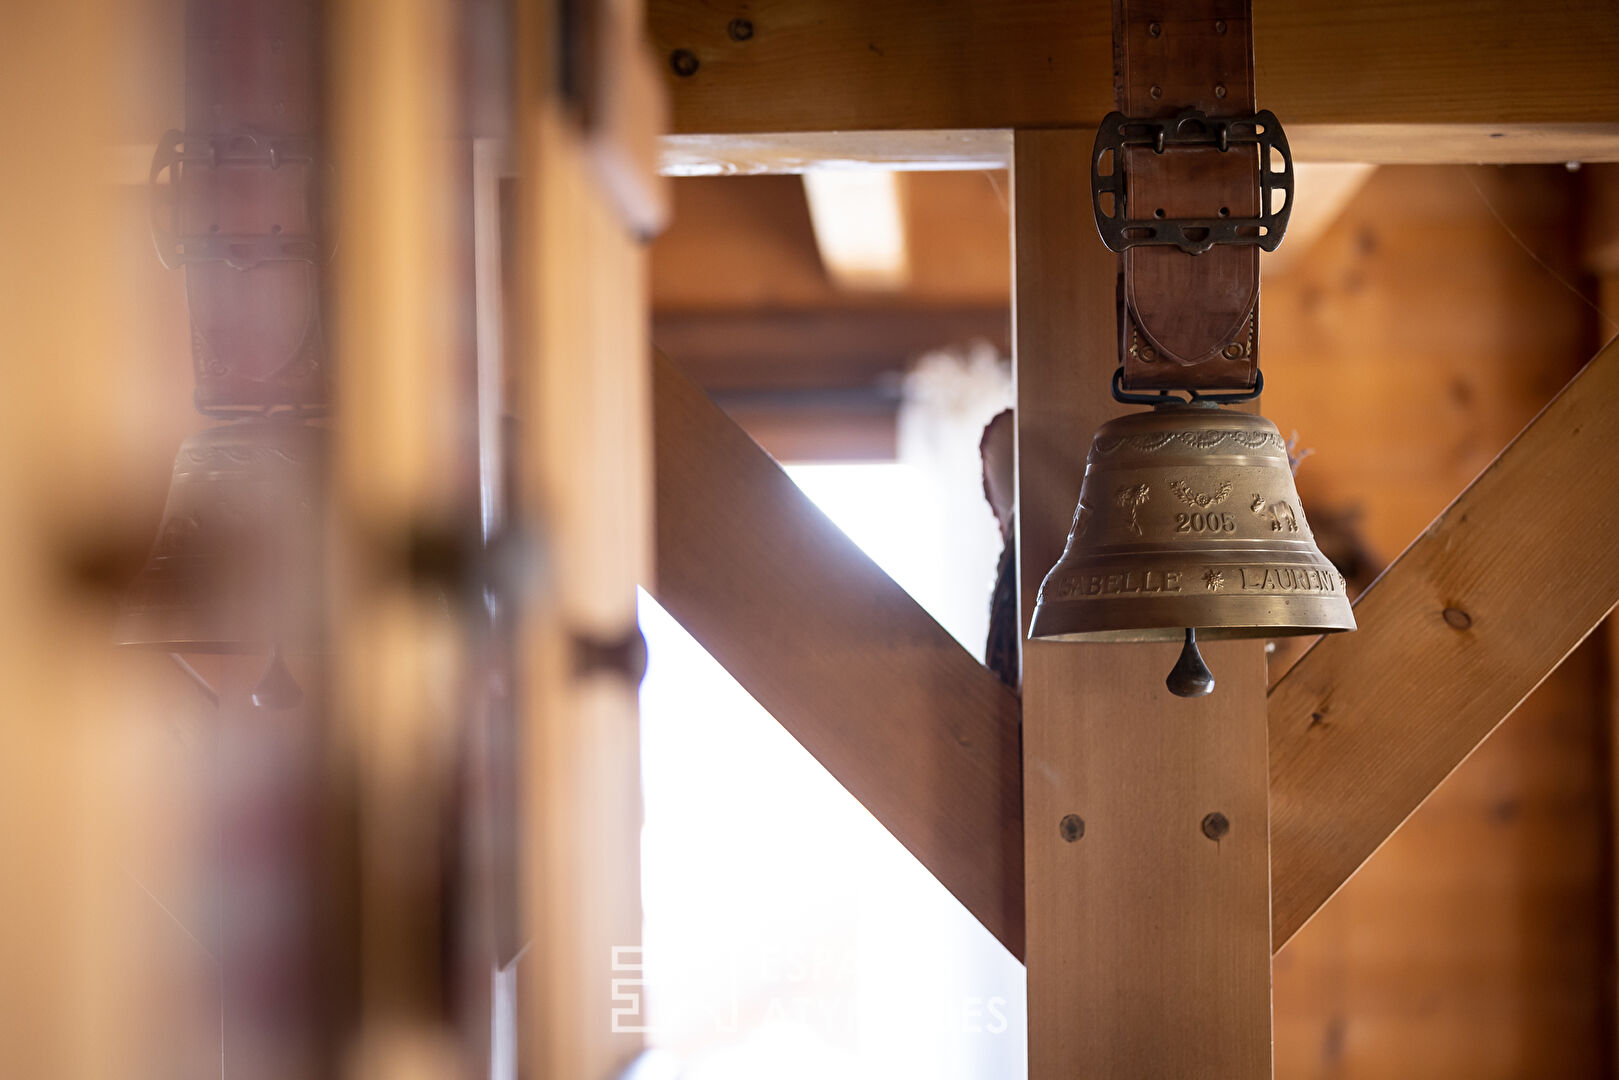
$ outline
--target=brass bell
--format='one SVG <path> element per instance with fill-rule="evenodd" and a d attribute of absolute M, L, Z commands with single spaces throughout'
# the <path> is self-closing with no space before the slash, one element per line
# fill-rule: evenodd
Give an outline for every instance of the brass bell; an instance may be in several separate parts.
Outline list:
<path fill-rule="evenodd" d="M 124 596 L 115 628 L 119 644 L 183 653 L 268 653 L 264 699 L 285 702 L 293 696 L 279 658 L 282 650 L 311 651 L 320 637 L 320 583 L 323 563 L 321 497 L 328 442 L 326 429 L 294 420 L 252 418 L 215 426 L 187 437 L 178 452 L 162 520 L 149 560 Z"/>
<path fill-rule="evenodd" d="M 1261 638 L 1352 630 L 1356 628 L 1343 577 L 1317 547 L 1299 503 L 1286 446 L 1276 427 L 1263 417 L 1196 402 L 1168 404 L 1108 421 L 1093 436 L 1080 496 L 1063 555 L 1046 576 L 1039 590 L 1030 636 L 1042 640 L 1133 642 L 1186 640 L 1182 656 L 1167 684 L 1180 696 L 1207 694 L 1214 683 L 1196 650 L 1196 638 Z"/>

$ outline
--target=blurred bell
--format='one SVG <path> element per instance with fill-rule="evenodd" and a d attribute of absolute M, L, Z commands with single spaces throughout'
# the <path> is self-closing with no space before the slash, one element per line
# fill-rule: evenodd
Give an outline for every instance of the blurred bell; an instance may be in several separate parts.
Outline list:
<path fill-rule="evenodd" d="M 1283 439 L 1268 419 L 1203 403 L 1179 403 L 1117 418 L 1100 427 L 1093 438 L 1079 500 L 1064 553 L 1041 584 L 1030 633 L 1032 639 L 1119 642 L 1185 641 L 1182 657 L 1167 683 L 1180 696 L 1196 696 L 1213 690 L 1213 681 L 1197 652 L 1196 639 L 1263 638 L 1355 629 L 1344 578 L 1317 548 L 1300 505 Z"/>
<path fill-rule="evenodd" d="M 187 437 L 178 454 L 158 536 L 147 563 L 124 596 L 115 631 L 120 644 L 179 652 L 271 654 L 271 675 L 283 649 L 307 652 L 319 639 L 323 523 L 320 512 L 322 475 L 327 453 L 326 430 L 293 420 L 255 418 L 235 421 Z M 284 700 L 289 694 L 277 677 L 265 697 Z"/>

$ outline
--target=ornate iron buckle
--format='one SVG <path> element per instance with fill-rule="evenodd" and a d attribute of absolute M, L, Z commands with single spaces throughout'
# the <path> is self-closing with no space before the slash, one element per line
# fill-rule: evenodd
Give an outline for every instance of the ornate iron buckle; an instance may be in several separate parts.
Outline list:
<path fill-rule="evenodd" d="M 1248 117 L 1212 118 L 1192 108 L 1169 120 L 1133 120 L 1116 111 L 1107 114 L 1098 130 L 1091 161 L 1091 192 L 1096 225 L 1106 247 L 1115 252 L 1146 245 L 1175 246 L 1190 254 L 1201 254 L 1217 244 L 1251 244 L 1272 252 L 1283 237 L 1292 208 L 1294 175 L 1289 146 L 1279 120 L 1267 109 Z M 1211 148 L 1224 153 L 1234 146 L 1258 146 L 1261 213 L 1257 217 L 1129 218 L 1124 150 L 1134 147 L 1148 147 L 1160 154 L 1172 149 Z M 1283 190 L 1286 198 L 1280 211 L 1270 212 L 1272 191 Z M 1279 151 L 1283 162 L 1280 171 L 1271 170 L 1271 150 Z M 1111 153 L 1111 173 L 1101 173 L 1103 158 Z M 1104 212 L 1103 195 L 1112 195 L 1112 213 Z"/>
<path fill-rule="evenodd" d="M 193 136 L 172 129 L 159 141 L 150 169 L 152 238 L 162 265 L 170 271 L 192 262 L 221 261 L 241 271 L 267 261 L 301 261 L 316 263 L 322 260 L 322 247 L 314 235 L 273 233 L 253 234 L 212 233 L 181 235 L 179 228 L 179 214 L 188 167 L 278 169 L 289 164 L 308 167 L 310 207 L 318 213 L 315 161 L 312 142 L 309 138 L 275 137 L 246 133 Z M 170 176 L 167 185 L 161 181 L 165 172 Z"/>
<path fill-rule="evenodd" d="M 1217 393 L 1202 392 L 1192 388 L 1168 388 L 1147 392 L 1130 392 L 1123 388 L 1124 368 L 1121 364 L 1113 375 L 1111 383 L 1112 398 L 1120 403 L 1158 406 L 1185 404 L 1199 404 L 1224 405 L 1245 402 L 1256 399 L 1263 393 L 1264 384 L 1263 373 L 1255 369 L 1255 384 L 1251 389 Z M 1188 395 L 1185 400 L 1172 396 L 1177 390 Z"/>

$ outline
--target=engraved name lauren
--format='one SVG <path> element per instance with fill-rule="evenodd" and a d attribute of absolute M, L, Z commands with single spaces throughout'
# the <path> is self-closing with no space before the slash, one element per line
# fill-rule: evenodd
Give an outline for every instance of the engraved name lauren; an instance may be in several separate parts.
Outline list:
<path fill-rule="evenodd" d="M 1142 573 L 1130 571 L 1125 573 L 1075 575 L 1062 580 L 1055 586 L 1053 599 L 1068 599 L 1081 596 L 1118 595 L 1125 594 L 1180 592 L 1180 573 L 1149 571 Z"/>
<path fill-rule="evenodd" d="M 1242 567 L 1241 572 L 1241 585 L 1243 589 L 1274 591 L 1304 591 L 1327 592 L 1337 591 L 1338 585 L 1336 572 L 1310 568 L 1268 567 L 1262 568 Z"/>

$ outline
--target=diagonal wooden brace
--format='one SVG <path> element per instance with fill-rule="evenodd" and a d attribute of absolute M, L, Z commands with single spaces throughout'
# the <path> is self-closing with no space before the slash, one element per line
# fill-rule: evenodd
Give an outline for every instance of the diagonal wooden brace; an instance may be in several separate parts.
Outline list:
<path fill-rule="evenodd" d="M 1023 949 L 1023 857 L 1019 701 L 811 503 L 779 466 L 665 357 L 656 357 L 654 382 L 657 600 L 1015 955 Z"/>
<path fill-rule="evenodd" d="M 1362 596 L 1354 607 L 1361 632 L 1322 639 L 1273 687 L 1269 699 L 1274 943 L 1283 946 L 1461 762 L 1527 697 L 1619 602 L 1619 560 L 1613 555 L 1619 491 L 1619 341 L 1606 346 Z"/>

